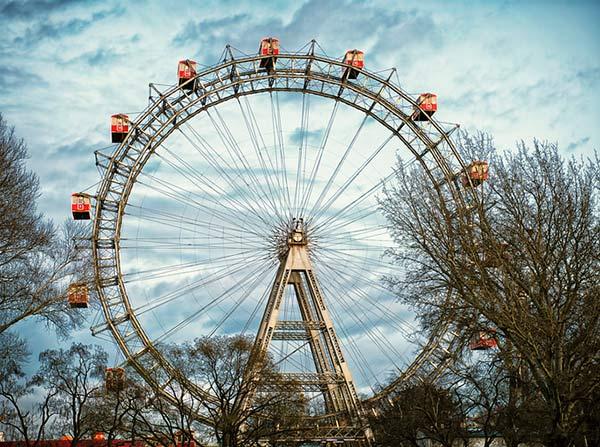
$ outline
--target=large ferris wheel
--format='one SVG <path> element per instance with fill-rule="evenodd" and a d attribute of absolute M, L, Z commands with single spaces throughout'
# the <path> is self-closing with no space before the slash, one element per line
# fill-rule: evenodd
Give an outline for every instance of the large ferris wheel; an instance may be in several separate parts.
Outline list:
<path fill-rule="evenodd" d="M 111 332 L 128 364 L 168 398 L 174 383 L 189 394 L 190 401 L 214 398 L 202 383 L 194 383 L 179 375 L 162 350 L 166 344 L 206 336 L 245 334 L 254 337 L 254 356 L 271 356 L 283 379 L 299 384 L 308 398 L 319 403 L 309 417 L 318 422 L 305 439 L 334 439 L 368 445 L 370 437 L 365 415 L 372 403 L 388 397 L 409 380 L 436 375 L 448 360 L 453 340 L 447 327 L 439 327 L 430 338 L 421 338 L 413 314 L 386 289 L 382 277 L 399 273 L 384 252 L 393 244 L 377 201 L 386 184 L 394 178 L 397 158 L 421 168 L 450 209 L 467 210 L 478 199 L 475 189 L 462 187 L 456 180 L 467 168 L 449 137 L 457 127 L 431 118 L 437 106 L 435 94 L 409 95 L 394 82 L 396 70 L 374 73 L 365 69 L 362 51 L 352 50 L 340 59 L 327 57 L 314 40 L 299 51 L 285 51 L 276 39 L 263 39 L 258 54 L 246 54 L 227 46 L 218 65 L 201 68 L 190 59 L 179 62 L 177 86 L 150 85 L 149 106 L 135 118 L 113 115 L 113 153 L 95 155 L 103 174 L 97 193 L 92 237 L 96 288 L 106 321 L 92 329 L 94 333 Z"/>

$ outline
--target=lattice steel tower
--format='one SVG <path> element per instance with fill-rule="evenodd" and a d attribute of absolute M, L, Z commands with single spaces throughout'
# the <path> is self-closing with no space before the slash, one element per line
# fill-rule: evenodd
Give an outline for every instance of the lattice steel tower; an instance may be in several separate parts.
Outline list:
<path fill-rule="evenodd" d="M 320 416 L 318 421 L 312 421 L 314 428 L 308 433 L 304 433 L 302 437 L 328 439 L 343 439 L 353 445 L 371 445 L 372 436 L 359 400 L 350 370 L 343 355 L 326 302 L 318 284 L 309 253 L 310 241 L 304 226 L 303 218 L 293 220 L 288 232 L 283 234 L 285 240 L 278 242 L 280 263 L 259 328 L 254 345 L 254 360 L 259 361 L 265 357 L 273 340 L 284 340 L 305 341 L 309 345 L 315 372 L 284 372 L 279 375 L 282 383 L 274 384 L 280 388 L 287 383 L 298 384 L 305 393 L 316 393 L 322 396 L 325 414 Z M 286 288 L 292 288 L 301 319 L 291 320 L 283 320 L 279 319 Z"/>

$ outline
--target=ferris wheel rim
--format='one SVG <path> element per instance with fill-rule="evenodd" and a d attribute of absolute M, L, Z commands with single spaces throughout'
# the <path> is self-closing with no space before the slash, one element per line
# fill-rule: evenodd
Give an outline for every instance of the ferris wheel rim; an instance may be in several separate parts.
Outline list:
<path fill-rule="evenodd" d="M 360 75 L 377 82 L 382 86 L 378 93 L 370 91 L 369 99 L 373 101 L 371 108 L 361 107 L 339 94 L 335 95 L 308 89 L 307 85 L 311 82 L 328 83 L 336 87 L 351 90 L 359 95 L 365 87 L 336 77 L 321 78 L 313 72 L 275 70 L 271 73 L 264 73 L 256 68 L 254 77 L 230 79 L 220 77 L 216 82 L 221 84 L 218 91 L 233 89 L 232 85 L 240 85 L 267 80 L 268 85 L 262 88 L 235 92 L 201 107 L 181 119 L 176 113 L 169 117 L 167 110 L 176 107 L 167 100 L 176 95 L 180 98 L 189 97 L 185 90 L 185 85 L 174 86 L 163 93 L 154 88 L 159 95 L 132 124 L 129 136 L 108 159 L 103 178 L 98 190 L 96 214 L 93 225 L 93 247 L 96 288 L 101 301 L 107 326 L 131 365 L 147 380 L 153 382 L 137 359 L 149 353 L 166 372 L 173 377 L 177 375 L 176 371 L 153 344 L 133 311 L 122 276 L 119 244 L 124 210 L 136 179 L 155 149 L 174 131 L 184 123 L 206 110 L 237 97 L 277 91 L 307 93 L 341 102 L 374 118 L 399 137 L 400 130 L 394 130 L 371 112 L 376 103 L 381 105 L 385 99 L 381 94 L 385 87 L 397 93 L 411 107 L 418 107 L 415 100 L 390 82 L 391 76 L 386 80 L 366 70 L 360 70 Z M 401 113 L 402 128 L 407 125 L 430 152 L 435 154 L 441 141 L 446 144 L 460 169 L 466 167 L 450 138 L 451 130 L 445 130 L 434 118 L 429 121 L 441 138 L 434 142 L 426 136 L 408 114 Z M 436 188 L 449 185 L 459 208 L 464 206 L 463 192 L 459 187 L 454 188 L 451 179 L 455 173 L 443 168 L 446 160 L 440 153 L 437 158 L 443 177 L 433 177 L 420 152 L 413 150 L 411 144 L 400 138 L 403 143 L 419 160 Z M 141 152 L 133 165 L 127 167 L 125 159 L 129 156 L 129 151 L 135 152 L 134 143 L 144 133 L 135 135 L 150 116 L 161 125 L 144 146 L 146 158 L 139 163 L 143 153 Z M 242 64 L 252 64 L 256 66 L 264 57 L 258 55 L 237 59 L 232 58 L 198 73 L 193 82 Z M 315 54 L 289 54 L 277 55 L 279 63 L 286 60 L 316 62 L 343 69 L 348 68 L 343 62 Z M 123 335 L 118 329 L 118 325 L 128 322 L 145 347 L 136 352 L 131 352 Z M 112 250 L 114 254 L 114 283 L 107 281 L 106 268 L 99 260 L 99 250 Z M 105 288 L 117 286 L 121 299 L 121 315 L 114 315 L 105 292 Z M 112 243 L 103 246 L 110 238 L 100 225 L 108 219 L 102 217 L 103 212 L 116 214 Z M 277 86 L 275 80 L 294 78 L 307 81 L 303 88 Z M 115 200 L 116 194 L 111 189 L 116 174 L 127 178 L 119 200 Z M 178 111 L 182 112 L 202 102 L 202 97 L 198 97 Z M 388 389 L 372 396 L 369 400 L 383 397 L 392 391 Z M 211 395 L 196 389 L 206 399 Z M 434 346 L 440 343 L 433 338 L 429 340 Z M 164 113 L 151 114 L 162 107 Z M 215 93 L 207 90 L 205 98 Z M 192 386 L 191 382 L 184 382 L 187 387 Z M 163 135 L 159 133 L 164 129 L 168 131 Z M 445 178 L 447 182 L 437 185 Z M 154 139 L 158 133 L 162 137 Z M 176 377 L 181 381 L 186 378 Z"/>

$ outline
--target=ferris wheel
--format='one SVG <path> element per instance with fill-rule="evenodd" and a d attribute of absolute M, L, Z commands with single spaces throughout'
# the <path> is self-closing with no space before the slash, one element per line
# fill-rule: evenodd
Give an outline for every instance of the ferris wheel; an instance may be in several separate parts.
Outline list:
<path fill-rule="evenodd" d="M 261 40 L 258 54 L 246 54 L 227 46 L 218 65 L 202 67 L 192 59 L 179 61 L 176 86 L 149 85 L 149 106 L 134 118 L 124 114 L 113 115 L 111 125 L 113 153 L 96 152 L 96 162 L 103 172 L 91 217 L 90 195 L 73 194 L 73 211 L 82 219 L 93 217 L 93 253 L 96 289 L 106 321 L 92 328 L 93 333 L 111 332 L 128 364 L 169 399 L 166 383 L 176 383 L 194 399 L 213 399 L 206 388 L 179 375 L 161 347 L 203 336 L 242 334 L 253 336 L 255 351 L 272 357 L 283 379 L 300 383 L 308 398 L 320 402 L 321 413 L 309 416 L 318 422 L 306 439 L 336 439 L 368 445 L 370 437 L 365 415 L 372 403 L 388 397 L 408 381 L 438 374 L 448 360 L 453 338 L 447 327 L 439 327 L 429 339 L 421 338 L 412 311 L 398 302 L 381 280 L 400 271 L 384 253 L 393 243 L 378 205 L 384 186 L 394 178 L 397 157 L 423 169 L 431 183 L 448 201 L 448 208 L 467 209 L 476 199 L 477 168 L 463 162 L 450 137 L 458 126 L 434 120 L 438 97 L 431 93 L 409 94 L 397 86 L 395 69 L 377 73 L 367 71 L 363 52 L 351 49 L 341 58 L 328 57 L 314 40 L 298 51 L 286 51 L 274 37 Z M 72 294 L 81 302 L 81 284 Z M 466 174 L 464 186 L 456 180 Z"/>

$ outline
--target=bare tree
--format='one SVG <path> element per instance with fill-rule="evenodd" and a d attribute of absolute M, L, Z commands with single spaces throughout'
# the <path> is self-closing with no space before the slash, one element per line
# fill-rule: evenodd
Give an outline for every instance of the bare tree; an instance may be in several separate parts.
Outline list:
<path fill-rule="evenodd" d="M 199 406 L 193 407 L 188 391 L 164 378 L 165 386 L 160 390 L 148 386 L 132 369 L 126 369 L 127 379 L 122 389 L 96 393 L 88 404 L 86 425 L 106 434 L 106 442 L 110 447 L 117 438 L 123 438 L 132 443 L 142 441 L 145 445 L 162 446 L 195 447 L 203 444 L 198 439 L 207 429 L 198 422 Z M 163 392 L 167 393 L 171 398 L 167 398 Z"/>
<path fill-rule="evenodd" d="M 24 377 L 25 373 L 23 368 L 24 364 L 28 359 L 30 355 L 26 342 L 16 335 L 10 332 L 0 333 L 0 357 L 2 361 L 0 364 L 0 383 L 16 377 L 20 378 Z"/>
<path fill-rule="evenodd" d="M 146 406 L 145 394 L 145 389 L 143 384 L 138 384 L 129 379 L 122 390 L 117 390 L 110 392 L 104 389 L 99 389 L 92 396 L 87 405 L 86 416 L 88 420 L 87 424 L 90 428 L 91 433 L 95 433 L 99 432 L 105 434 L 107 446 L 111 446 L 116 439 L 123 438 L 128 439 L 131 433 L 131 422 L 133 413 L 138 409 Z"/>
<path fill-rule="evenodd" d="M 194 408 L 187 390 L 170 383 L 164 388 L 172 398 L 168 400 L 163 394 L 148 388 L 144 388 L 145 403 L 143 407 L 138 406 L 134 407 L 129 418 L 131 433 L 140 438 L 150 445 L 167 445 L 183 447 L 193 447 L 198 443 L 196 434 L 202 431 L 204 427 L 198 422 L 197 413 L 199 405 Z"/>
<path fill-rule="evenodd" d="M 4 426 L 8 431 L 11 438 L 24 441 L 26 446 L 38 446 L 45 438 L 47 428 L 55 419 L 57 415 L 51 403 L 57 394 L 57 390 L 42 390 L 42 394 L 36 393 L 36 387 L 30 382 L 17 380 L 13 378 L 0 382 L 0 426 Z"/>
<path fill-rule="evenodd" d="M 104 389 L 103 379 L 108 355 L 99 347 L 75 343 L 67 350 L 62 349 L 45 351 L 40 354 L 40 367 L 32 382 L 37 385 L 45 388 L 54 394 L 50 404 L 59 417 L 54 423 L 55 427 L 63 433 L 68 433 L 73 437 L 72 446 L 76 445 L 79 440 L 92 435 L 95 430 L 93 406 L 93 401 L 95 397 L 102 394 Z"/>
<path fill-rule="evenodd" d="M 37 211 L 36 202 L 39 195 L 38 178 L 26 166 L 28 154 L 25 142 L 16 136 L 13 128 L 9 127 L 0 113 L 0 350 L 3 354 L 0 381 L 3 392 L 3 403 L 21 427 L 18 431 L 26 440 L 31 437 L 30 433 L 36 426 L 42 431 L 50 419 L 50 405 L 59 393 L 54 390 L 45 390 L 37 408 L 33 404 L 23 407 L 23 400 L 30 400 L 32 394 L 40 392 L 35 383 L 24 379 L 21 367 L 23 357 L 26 352 L 26 342 L 10 330 L 17 324 L 28 318 L 36 318 L 54 328 L 60 336 L 66 336 L 70 330 L 81 325 L 84 320 L 82 313 L 69 308 L 66 297 L 66 290 L 70 281 L 89 281 L 90 265 L 85 258 L 85 252 L 75 249 L 76 239 L 84 238 L 87 231 L 86 226 L 67 221 L 59 231 Z"/>
<path fill-rule="evenodd" d="M 0 335 L 27 317 L 36 317 L 55 328 L 60 335 L 66 335 L 70 329 L 81 324 L 83 319 L 81 314 L 69 308 L 66 301 L 66 287 L 71 279 L 76 277 L 86 280 L 90 270 L 82 258 L 82 252 L 75 249 L 74 238 L 84 237 L 87 228 L 68 221 L 60 232 L 36 210 L 36 200 L 40 194 L 37 176 L 26 168 L 28 154 L 25 142 L 16 136 L 13 128 L 9 127 L 0 113 Z"/>
<path fill-rule="evenodd" d="M 38 390 L 31 381 L 26 378 L 23 366 L 30 355 L 25 342 L 15 335 L 8 332 L 0 334 L 0 380 L 0 425 L 10 438 L 24 441 L 27 446 L 36 445 L 43 439 L 47 425 L 55 415 L 50 404 L 55 394 L 54 391 Z"/>
<path fill-rule="evenodd" d="M 539 439 L 540 424 L 537 412 L 538 408 L 537 395 L 532 393 L 519 363 L 514 363 L 510 369 L 493 351 L 484 356 L 478 355 L 474 356 L 467 355 L 456 361 L 449 371 L 445 372 L 446 382 L 452 382 L 457 396 L 461 403 L 462 410 L 468 422 L 466 426 L 483 438 L 483 447 L 489 447 L 498 436 L 502 437 L 508 447 L 516 447 L 520 444 Z"/>
<path fill-rule="evenodd" d="M 374 429 L 377 441 L 384 446 L 402 446 L 421 447 L 426 440 L 434 441 L 445 447 L 450 447 L 466 437 L 465 423 L 466 417 L 458 399 L 451 387 L 444 387 L 431 383 L 421 383 L 412 386 L 408 386 L 396 394 L 393 399 L 385 403 L 371 420 L 371 425 Z"/>
<path fill-rule="evenodd" d="M 539 425 L 547 428 L 539 440 L 551 446 L 571 446 L 577 436 L 586 437 L 584 420 L 587 416 L 583 403 L 600 387 L 599 363 L 600 359 L 600 267 L 599 159 L 583 161 L 562 160 L 556 145 L 534 141 L 532 149 L 520 144 L 515 152 L 496 155 L 491 138 L 484 135 L 471 136 L 463 134 L 460 142 L 466 154 L 489 154 L 491 178 L 483 187 L 483 201 L 470 203 L 468 208 L 454 208 L 448 188 L 432 188 L 422 173 L 405 170 L 399 162 L 397 184 L 387 189 L 381 204 L 397 244 L 391 255 L 407 269 L 405 277 L 388 277 L 389 284 L 405 302 L 414 304 L 428 328 L 440 320 L 454 321 L 454 330 L 467 339 L 478 332 L 494 330 L 499 341 L 499 356 L 510 371 L 517 358 L 522 363 L 533 394 L 538 402 Z M 446 289 L 455 292 L 447 296 Z"/>
<path fill-rule="evenodd" d="M 259 365 L 250 365 L 253 343 L 251 339 L 242 336 L 216 337 L 197 339 L 194 343 L 176 347 L 172 351 L 173 360 L 179 370 L 198 385 L 206 388 L 216 398 L 202 401 L 199 410 L 212 421 L 213 433 L 219 444 L 228 447 L 258 445 L 258 441 L 274 438 L 281 434 L 297 431 L 300 417 L 305 412 L 305 400 L 298 387 L 293 384 L 277 385 L 282 382 L 272 361 L 268 357 Z M 252 375 L 248 374 L 249 368 L 254 368 Z"/>

